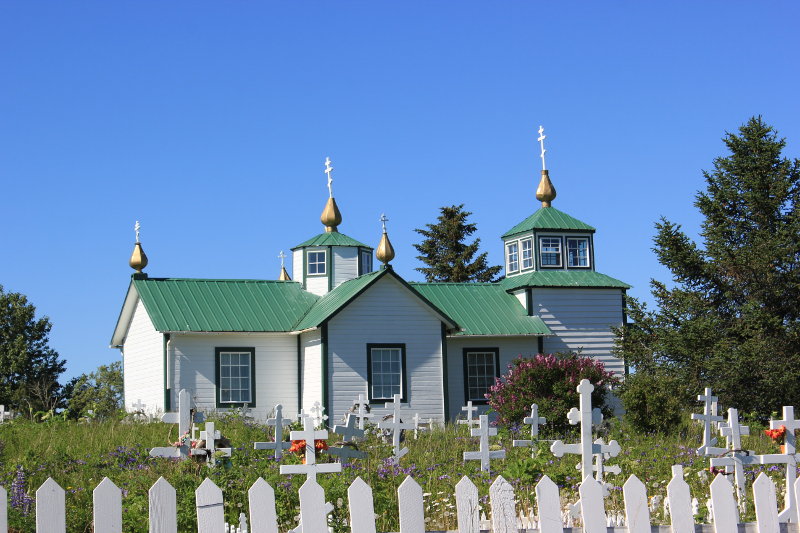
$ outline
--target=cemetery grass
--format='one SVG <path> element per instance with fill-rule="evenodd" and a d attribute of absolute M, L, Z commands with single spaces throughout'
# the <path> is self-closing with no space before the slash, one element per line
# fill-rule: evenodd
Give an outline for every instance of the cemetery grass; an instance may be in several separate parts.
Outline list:
<path fill-rule="evenodd" d="M 273 451 L 253 449 L 253 442 L 272 440 L 271 430 L 236 416 L 210 417 L 235 448 L 228 464 L 213 469 L 193 460 L 181 461 L 148 457 L 148 449 L 177 440 L 177 425 L 157 423 L 132 423 L 118 420 L 83 424 L 64 421 L 36 423 L 21 419 L 0 425 L 0 484 L 8 490 L 10 531 L 35 531 L 35 490 L 50 476 L 66 491 L 68 532 L 92 531 L 92 490 L 106 476 L 122 489 L 124 532 L 148 531 L 148 488 L 162 476 L 177 490 L 179 532 L 196 530 L 194 491 L 206 476 L 212 479 L 224 492 L 226 521 L 237 524 L 239 513 L 248 511 L 247 490 L 261 476 L 275 489 L 279 524 L 283 532 L 296 526 L 299 510 L 298 489 L 305 479 L 304 475 L 280 476 L 279 464 L 300 463 L 300 458 L 290 454 L 280 462 L 273 459 Z M 396 488 L 410 474 L 421 486 L 425 495 L 425 513 L 428 530 L 456 530 L 454 487 L 463 475 L 469 476 L 479 489 L 482 507 L 488 512 L 488 488 L 500 473 L 515 487 L 518 510 L 527 513 L 534 504 L 534 486 L 545 473 L 561 488 L 563 503 L 576 501 L 580 474 L 575 468 L 577 456 L 554 457 L 549 450 L 549 437 L 575 442 L 577 435 L 544 435 L 537 448 L 512 448 L 512 439 L 529 438 L 523 433 L 501 428 L 498 437 L 490 439 L 494 449 L 505 448 L 506 460 L 491 460 L 491 473 L 480 472 L 480 461 L 463 461 L 463 452 L 478 450 L 478 439 L 469 437 L 466 425 L 450 425 L 420 433 L 417 440 L 407 431 L 403 445 L 410 449 L 396 467 L 385 459 L 391 455 L 391 445 L 382 442 L 374 430 L 358 447 L 368 453 L 368 458 L 344 463 L 341 474 L 322 474 L 317 477 L 334 509 L 332 514 L 334 531 L 348 531 L 347 487 L 359 475 L 373 490 L 378 532 L 399 531 Z M 623 451 L 606 463 L 620 465 L 623 474 L 606 477 L 613 486 L 606 504 L 608 510 L 621 512 L 624 508 L 621 486 L 630 475 L 636 475 L 647 487 L 648 496 L 665 496 L 673 464 L 683 464 L 686 481 L 701 504 L 699 522 L 708 520 L 703 502 L 709 497 L 708 459 L 695 455 L 701 439 L 700 426 L 687 424 L 677 435 L 636 435 L 615 420 L 606 430 L 605 440 L 617 439 Z M 756 426 L 751 426 L 751 436 L 743 437 L 743 446 L 758 453 L 777 453 L 777 446 Z M 748 482 L 763 470 L 770 473 L 781 491 L 782 466 L 748 469 Z M 670 523 L 661 506 L 653 514 L 653 523 Z M 745 520 L 754 519 L 751 501 Z M 339 439 L 331 432 L 328 442 L 332 445 Z M 324 454 L 319 461 L 331 460 Z"/>

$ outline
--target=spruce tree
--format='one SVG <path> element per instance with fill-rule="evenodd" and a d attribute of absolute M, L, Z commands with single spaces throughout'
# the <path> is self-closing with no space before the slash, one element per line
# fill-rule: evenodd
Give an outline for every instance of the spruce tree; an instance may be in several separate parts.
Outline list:
<path fill-rule="evenodd" d="M 476 231 L 476 224 L 466 221 L 472 213 L 463 210 L 464 204 L 440 207 L 440 213 L 435 224 L 426 224 L 426 229 L 414 229 L 425 238 L 421 243 L 414 245 L 420 255 L 416 257 L 427 266 L 415 269 L 424 274 L 427 282 L 492 282 L 500 271 L 501 266 L 487 266 L 487 251 L 477 255 L 480 243 L 480 238 L 469 244 L 464 241 Z"/>
<path fill-rule="evenodd" d="M 659 261 L 673 273 L 671 284 L 651 280 L 651 291 L 658 309 L 651 311 L 635 300 L 629 300 L 628 313 L 631 324 L 618 334 L 618 353 L 637 369 L 626 386 L 633 391 L 637 382 L 659 384 L 659 377 L 682 388 L 674 392 L 683 396 L 688 408 L 694 405 L 693 396 L 710 385 L 723 405 L 765 417 L 785 405 L 800 405 L 800 160 L 789 160 L 781 155 L 786 143 L 759 117 L 753 117 L 735 133 L 727 133 L 723 140 L 730 154 L 715 160 L 711 171 L 703 172 L 707 189 L 697 194 L 694 204 L 703 216 L 700 245 L 684 234 L 680 225 L 663 218 L 656 224 L 655 251 Z"/>

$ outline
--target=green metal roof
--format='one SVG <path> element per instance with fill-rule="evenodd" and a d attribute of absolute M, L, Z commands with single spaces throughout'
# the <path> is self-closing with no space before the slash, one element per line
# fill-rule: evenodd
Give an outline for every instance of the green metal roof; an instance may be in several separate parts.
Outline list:
<path fill-rule="evenodd" d="M 516 298 L 506 292 L 504 287 L 496 283 L 409 283 L 413 288 L 455 320 L 463 329 L 455 335 L 494 335 L 498 336 L 519 335 L 551 335 L 552 333 L 539 317 L 529 316 Z"/>
<path fill-rule="evenodd" d="M 352 246 L 372 249 L 372 248 L 341 233 L 337 232 L 325 232 L 327 233 L 322 233 L 292 248 L 293 250 L 298 248 L 316 246 Z"/>
<path fill-rule="evenodd" d="M 536 271 L 520 275 L 507 277 L 500 282 L 505 290 L 511 290 L 522 287 L 578 287 L 601 288 L 614 288 L 629 289 L 630 285 L 609 276 L 593 271 L 559 270 L 552 271 Z"/>
<path fill-rule="evenodd" d="M 306 314 L 319 297 L 302 289 L 300 283 L 279 281 L 150 278 L 136 280 L 132 282 L 157 330 L 163 331 L 224 332 L 276 332 L 291 331 L 299 319 Z"/>
<path fill-rule="evenodd" d="M 516 234 L 536 229 L 557 230 L 574 230 L 595 232 L 594 228 L 555 208 L 551 207 L 542 207 L 530 216 L 503 234 L 502 238 L 508 237 Z"/>

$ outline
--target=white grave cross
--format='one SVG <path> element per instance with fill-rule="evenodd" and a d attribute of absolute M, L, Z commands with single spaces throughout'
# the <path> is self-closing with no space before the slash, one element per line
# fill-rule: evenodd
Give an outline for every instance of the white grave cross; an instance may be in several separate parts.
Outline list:
<path fill-rule="evenodd" d="M 712 388 L 706 387 L 703 394 L 697 396 L 698 401 L 704 402 L 704 410 L 703 414 L 691 414 L 691 419 L 702 421 L 704 427 L 703 432 L 703 441 L 701 447 L 696 450 L 699 455 L 718 455 L 725 452 L 725 448 L 718 448 L 714 447 L 717 441 L 716 437 L 712 437 L 712 425 L 723 420 L 722 416 L 717 415 L 716 410 L 717 397 L 712 395 Z"/>
<path fill-rule="evenodd" d="M 321 425 L 328 420 L 328 416 L 324 413 L 325 409 L 318 400 L 312 406 L 310 410 L 312 419 L 313 418 L 316 425 Z"/>
<path fill-rule="evenodd" d="M 337 434 L 342 436 L 345 444 L 354 442 L 356 438 L 363 438 L 365 433 L 363 429 L 355 428 L 357 415 L 354 413 L 348 413 L 346 417 L 346 422 L 344 426 L 334 426 L 333 431 Z M 354 447 L 345 445 L 341 447 L 330 447 L 327 452 L 342 459 L 347 458 L 364 458 L 367 456 L 366 452 L 360 451 Z"/>
<path fill-rule="evenodd" d="M 274 450 L 274 458 L 279 460 L 283 454 L 283 450 L 291 447 L 291 443 L 283 440 L 283 434 L 284 426 L 291 424 L 291 419 L 283 418 L 282 409 L 282 404 L 277 404 L 275 408 L 275 418 L 267 418 L 266 425 L 275 427 L 275 434 L 273 442 L 254 442 L 254 449 L 270 449 Z"/>
<path fill-rule="evenodd" d="M 11 420 L 11 412 L 5 410 L 5 406 L 4 405 L 0 405 L 0 423 L 2 423 L 7 419 Z"/>
<path fill-rule="evenodd" d="M 216 448 L 216 440 L 221 438 L 221 432 L 215 429 L 215 425 L 212 421 L 205 424 L 205 430 L 200 432 L 200 439 L 205 441 L 205 446 L 204 448 L 192 450 L 192 455 L 197 455 L 198 452 L 205 451 L 207 458 L 206 458 L 208 466 L 216 466 L 217 460 L 220 457 L 231 457 L 232 448 Z"/>
<path fill-rule="evenodd" d="M 161 420 L 163 423 L 178 423 L 178 439 L 181 439 L 191 431 L 193 422 L 202 422 L 204 419 L 203 413 L 199 412 L 192 413 L 191 404 L 191 397 L 189 393 L 186 389 L 182 389 L 179 393 L 178 398 L 178 413 L 172 412 L 163 414 Z M 152 457 L 180 458 L 185 459 L 190 455 L 190 442 L 179 446 L 161 447 L 152 448 L 148 454 Z"/>
<path fill-rule="evenodd" d="M 785 522 L 790 519 L 794 522 L 796 515 L 797 504 L 796 493 L 794 489 L 796 477 L 796 444 L 795 431 L 800 428 L 800 420 L 795 419 L 793 406 L 783 406 L 783 420 L 770 420 L 770 429 L 777 429 L 783 426 L 787 429 L 784 438 L 784 454 L 795 461 L 787 462 L 786 473 L 786 488 L 784 505 L 784 509 L 779 514 L 779 522 Z"/>
<path fill-rule="evenodd" d="M 489 446 L 489 436 L 497 436 L 497 428 L 489 428 L 488 415 L 479 415 L 479 427 L 476 429 L 471 429 L 471 436 L 476 437 L 480 437 L 480 447 L 478 452 L 463 452 L 463 460 L 481 460 L 481 470 L 485 472 L 489 472 L 491 459 L 504 459 L 506 455 L 505 450 L 500 450 L 490 451 Z"/>
<path fill-rule="evenodd" d="M 305 447 L 305 464 L 295 465 L 280 465 L 280 474 L 306 474 L 308 479 L 316 480 L 317 473 L 330 473 L 341 472 L 341 463 L 329 463 L 317 464 L 315 442 L 317 440 L 326 440 L 329 433 L 325 430 L 315 430 L 314 420 L 308 416 L 303 417 L 304 430 L 300 431 L 290 431 L 290 440 L 304 440 L 306 444 Z"/>
<path fill-rule="evenodd" d="M 538 440 L 539 430 L 539 425 L 542 425 L 546 423 L 546 418 L 538 416 L 538 407 L 535 403 L 531 405 L 531 412 L 530 416 L 524 418 L 523 423 L 531 425 L 530 434 L 530 440 L 514 440 L 512 444 L 515 447 L 531 447 L 534 441 Z"/>
<path fill-rule="evenodd" d="M 733 467 L 735 478 L 735 486 L 737 494 L 737 498 L 741 504 L 745 495 L 745 480 L 743 466 L 745 464 L 762 464 L 759 458 L 768 456 L 757 456 L 747 451 L 742 450 L 741 441 L 741 435 L 749 435 L 749 427 L 739 424 L 738 414 L 738 410 L 731 407 L 728 411 L 728 418 L 726 422 L 719 427 L 720 434 L 726 437 L 728 448 L 727 450 L 723 449 L 722 452 L 727 452 L 731 454 L 729 457 L 712 457 L 709 464 L 713 467 L 723 466 L 727 468 Z M 786 463 L 786 459 L 780 462 Z"/>
<path fill-rule="evenodd" d="M 471 400 L 467 402 L 467 405 L 462 407 L 461 410 L 466 412 L 465 420 L 458 420 L 457 423 L 460 424 L 468 424 L 471 431 L 472 427 L 478 424 L 479 422 L 478 418 L 474 416 L 477 412 L 477 407 L 473 406 L 472 402 Z"/>
<path fill-rule="evenodd" d="M 616 457 L 620 451 L 620 445 L 614 440 L 607 444 L 597 444 L 592 442 L 592 426 L 602 422 L 602 415 L 599 409 L 592 410 L 591 401 L 591 393 L 595 387 L 586 379 L 582 379 L 576 390 L 580 394 L 579 409 L 572 408 L 568 414 L 568 419 L 571 425 L 581 424 L 581 442 L 572 444 L 565 444 L 559 440 L 555 441 L 551 446 L 551 452 L 557 457 L 561 457 L 566 453 L 581 455 L 580 467 L 582 480 L 589 477 L 594 469 L 593 460 L 595 454 L 607 453 L 609 457 Z"/>
<path fill-rule="evenodd" d="M 375 415 L 369 412 L 369 404 L 365 399 L 364 394 L 359 394 L 358 399 L 354 404 L 355 412 L 358 418 L 358 429 L 363 430 L 367 418 L 371 418 Z"/>
<path fill-rule="evenodd" d="M 413 424 L 407 423 L 402 423 L 400 416 L 401 399 L 400 394 L 395 394 L 391 403 L 386 402 L 385 407 L 392 410 L 392 420 L 384 420 L 379 423 L 379 428 L 383 429 L 387 429 L 392 432 L 393 460 L 395 464 L 399 464 L 399 459 L 408 453 L 408 448 L 404 447 L 400 448 L 400 440 L 401 432 L 406 429 L 413 429 Z"/>

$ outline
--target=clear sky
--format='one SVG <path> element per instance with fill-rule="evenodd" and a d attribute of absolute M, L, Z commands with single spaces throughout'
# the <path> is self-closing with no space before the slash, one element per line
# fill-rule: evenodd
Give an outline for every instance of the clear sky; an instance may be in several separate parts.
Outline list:
<path fill-rule="evenodd" d="M 440 206 L 464 203 L 493 264 L 502 264 L 501 234 L 539 208 L 534 194 L 541 166 L 535 130 L 545 125 L 548 169 L 559 195 L 552 205 L 596 227 L 596 270 L 633 284 L 630 294 L 649 300 L 649 278 L 670 279 L 651 252 L 654 223 L 662 214 L 696 235 L 700 221 L 692 201 L 715 157 L 726 154 L 720 138 L 759 113 L 788 140 L 787 156 L 800 157 L 800 8 L 797 2 L 690 1 L 650 2 L 460 1 L 134 2 L 130 1 L 34 2 L 0 1 L 0 282 L 7 291 L 23 292 L 54 323 L 50 343 L 68 362 L 67 378 L 120 358 L 108 345 L 132 272 L 128 265 L 138 219 L 151 277 L 277 278 L 280 254 L 323 230 L 319 217 L 327 197 L 323 160 L 330 155 L 334 168 L 334 193 L 343 215 L 342 232 L 375 247 L 380 239 L 380 213 L 387 213 L 389 234 L 396 250 L 395 269 L 408 280 L 418 280 L 414 229 L 435 220 Z"/>

